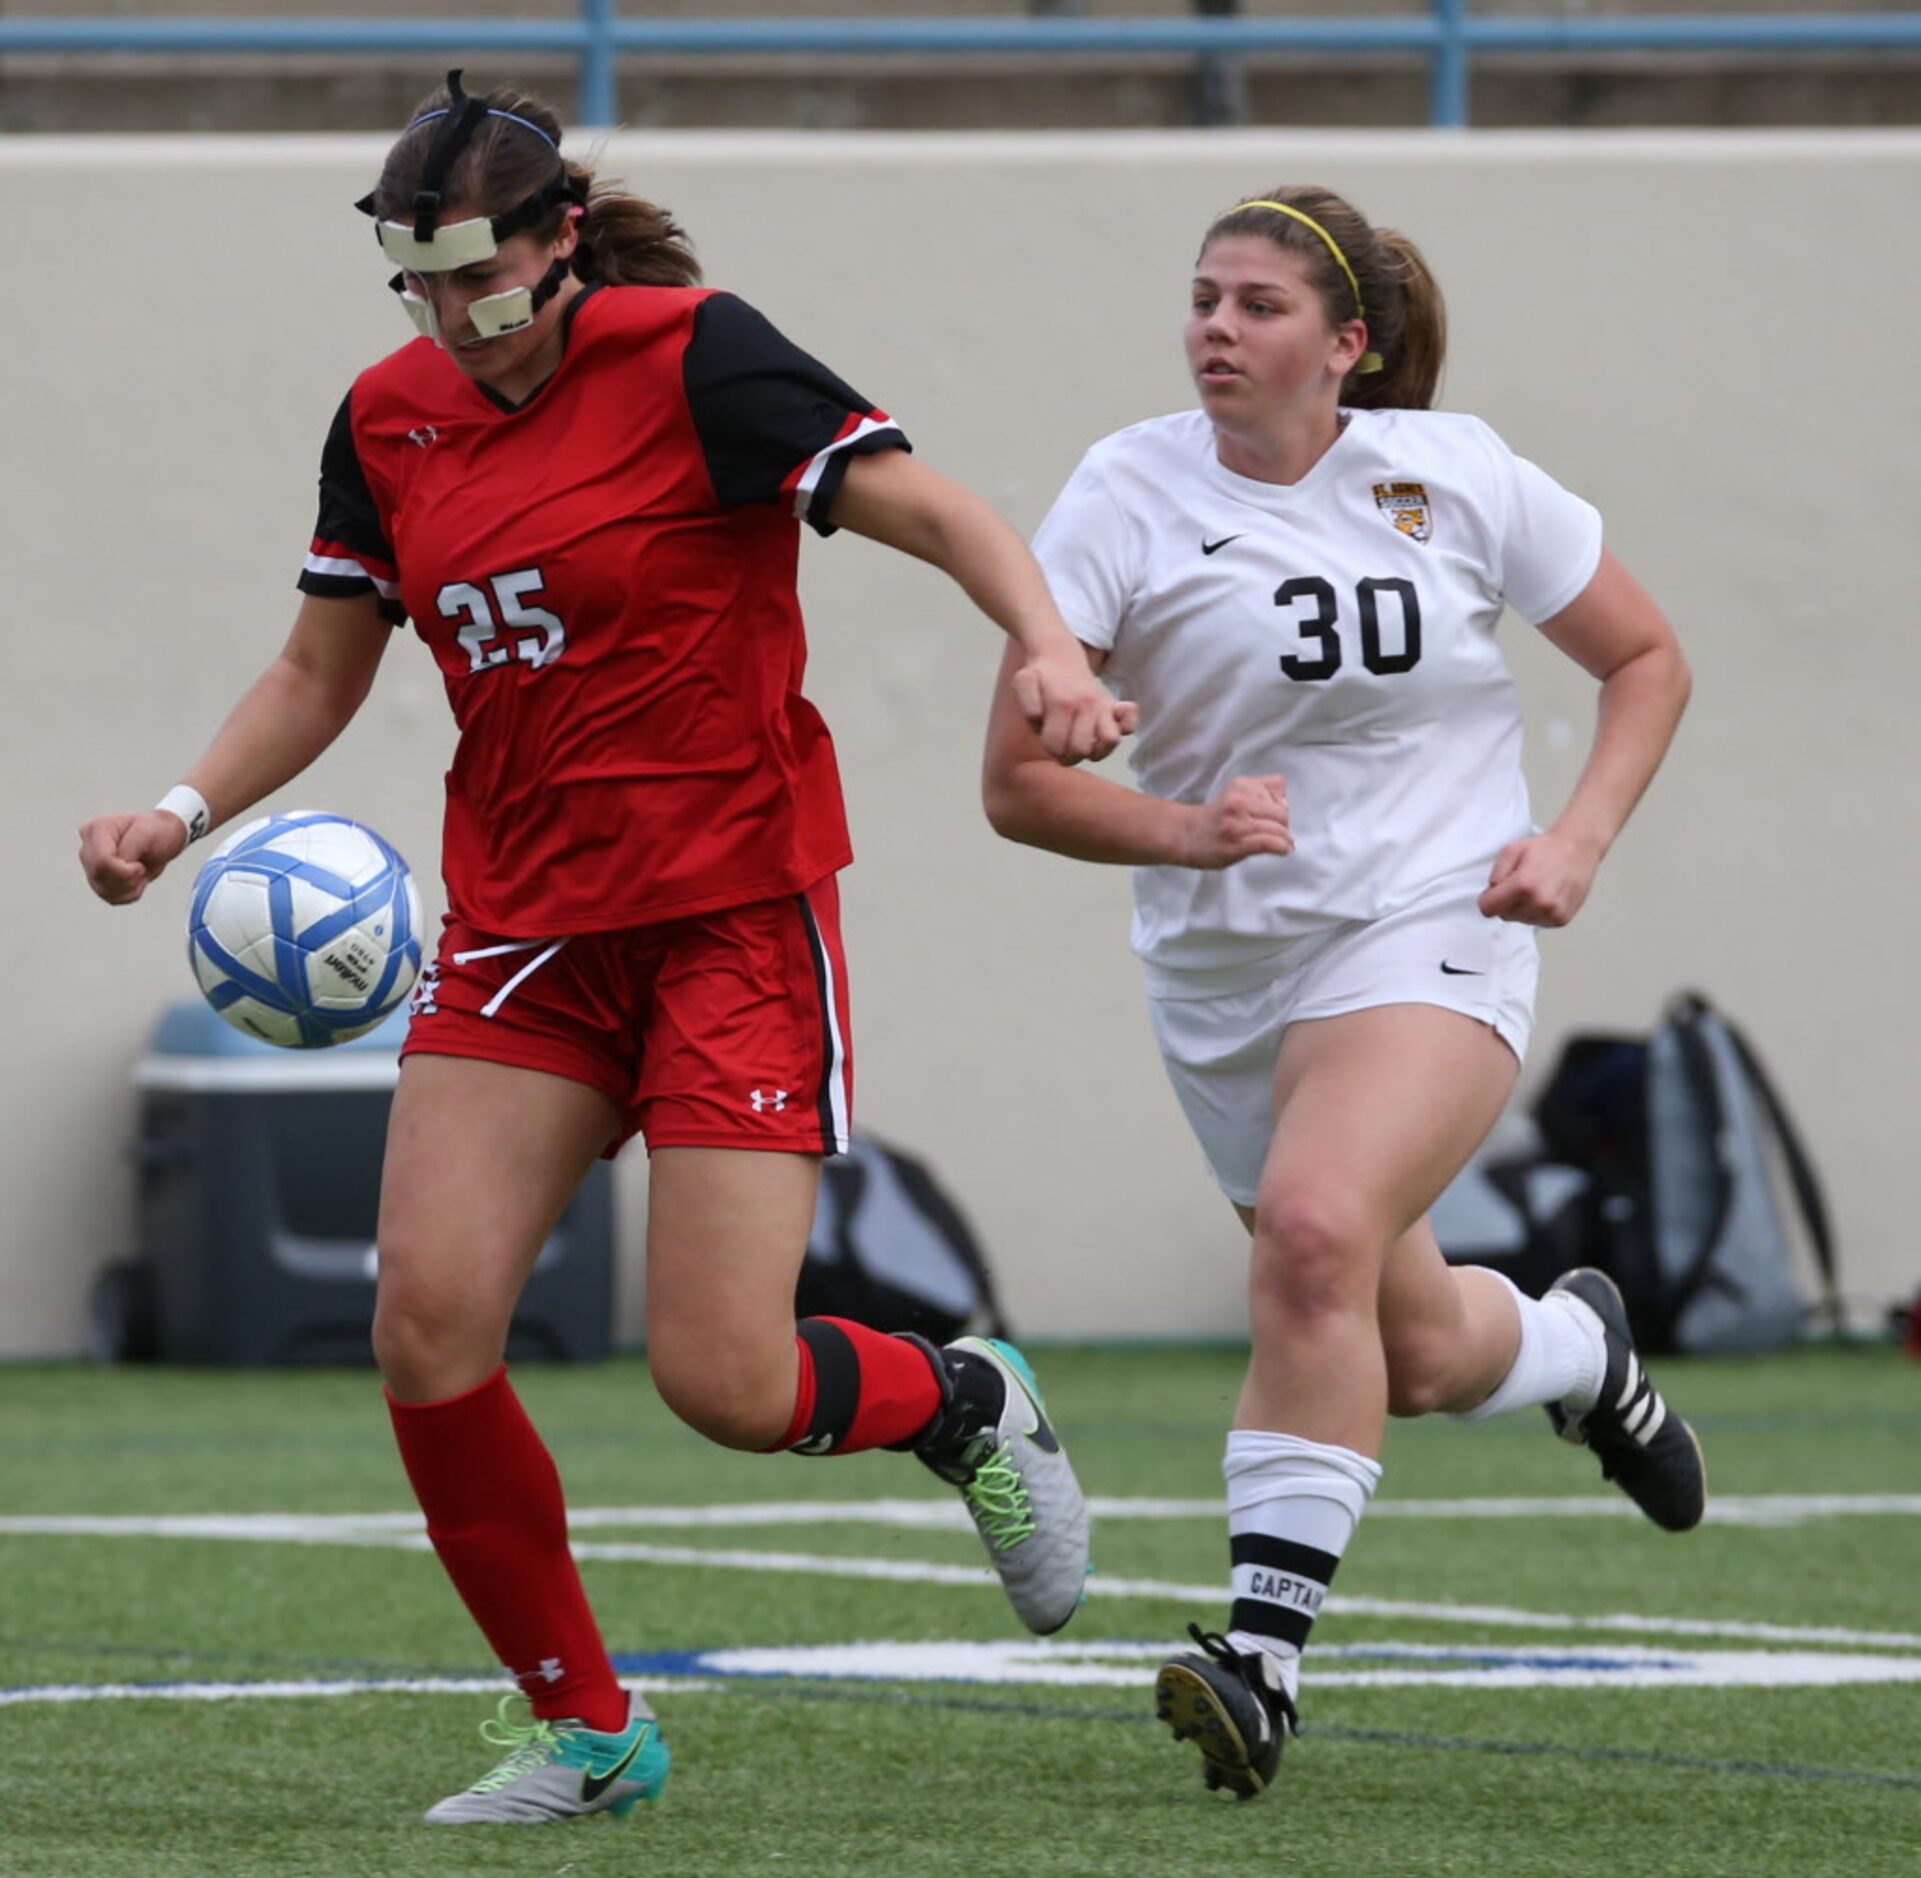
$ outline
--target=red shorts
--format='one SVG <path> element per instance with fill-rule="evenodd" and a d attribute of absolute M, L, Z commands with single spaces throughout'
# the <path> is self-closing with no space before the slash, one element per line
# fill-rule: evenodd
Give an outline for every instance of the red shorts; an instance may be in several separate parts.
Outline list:
<path fill-rule="evenodd" d="M 437 957 L 417 983 L 403 1057 L 417 1053 L 468 1057 L 565 1076 L 603 1091 L 621 1111 L 621 1128 L 608 1153 L 639 1131 L 650 1146 L 707 1146 L 827 1154 L 847 1150 L 851 1118 L 852 1077 L 849 1010 L 836 881 L 831 875 L 804 892 L 650 926 L 531 942 L 486 932 L 449 917 Z"/>

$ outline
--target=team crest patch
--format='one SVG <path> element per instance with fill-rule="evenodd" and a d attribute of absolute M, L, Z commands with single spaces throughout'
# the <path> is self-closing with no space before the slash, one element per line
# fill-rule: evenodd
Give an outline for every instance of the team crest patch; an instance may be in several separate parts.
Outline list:
<path fill-rule="evenodd" d="M 1388 517 L 1399 532 L 1418 543 L 1426 543 L 1432 535 L 1432 510 L 1425 486 L 1417 482 L 1392 482 L 1373 485 L 1373 494 L 1378 508 Z"/>

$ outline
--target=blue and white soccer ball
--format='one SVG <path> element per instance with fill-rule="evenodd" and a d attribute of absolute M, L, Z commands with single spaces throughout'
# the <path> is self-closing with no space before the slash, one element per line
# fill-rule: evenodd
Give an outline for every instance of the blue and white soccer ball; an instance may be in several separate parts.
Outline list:
<path fill-rule="evenodd" d="M 188 919 L 188 954 L 198 984 L 215 1011 L 231 1025 L 273 1044 L 295 1048 L 327 1047 L 373 1030 L 409 994 L 420 969 L 422 910 L 408 865 L 382 837 L 357 822 L 324 813 L 289 812 L 256 819 L 229 837 L 202 866 L 194 885 Z"/>

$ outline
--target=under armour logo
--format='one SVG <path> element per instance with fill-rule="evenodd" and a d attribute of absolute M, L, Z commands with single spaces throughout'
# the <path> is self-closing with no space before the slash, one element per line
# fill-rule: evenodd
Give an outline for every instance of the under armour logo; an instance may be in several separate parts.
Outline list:
<path fill-rule="evenodd" d="M 784 1110 L 790 1091 L 779 1089 L 769 1092 L 757 1088 L 750 1092 L 750 1100 L 754 1111 L 758 1113 L 768 1110 L 779 1112 Z"/>
<path fill-rule="evenodd" d="M 562 1679 L 565 1674 L 560 1658 L 546 1658 L 541 1661 L 536 1670 L 516 1673 L 516 1680 L 524 1685 L 537 1679 L 551 1684 Z"/>
<path fill-rule="evenodd" d="M 423 449 L 427 448 L 436 441 L 439 433 L 435 427 L 428 425 L 412 429 L 407 433 L 408 441 Z"/>

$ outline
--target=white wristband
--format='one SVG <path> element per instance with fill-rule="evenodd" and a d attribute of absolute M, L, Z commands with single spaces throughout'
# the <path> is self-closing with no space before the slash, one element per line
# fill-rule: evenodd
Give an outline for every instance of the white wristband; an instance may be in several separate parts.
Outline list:
<path fill-rule="evenodd" d="M 206 834 L 210 823 L 210 809 L 203 796 L 189 785 L 179 784 L 170 789 L 155 806 L 156 812 L 171 812 L 186 824 L 189 846 Z"/>

